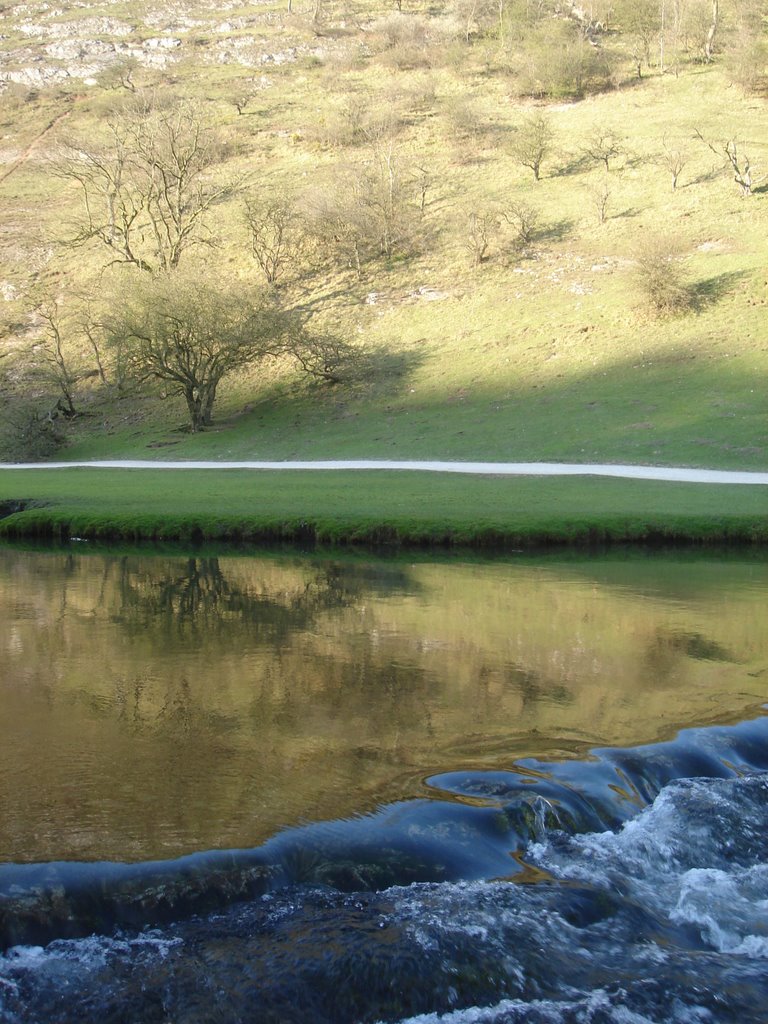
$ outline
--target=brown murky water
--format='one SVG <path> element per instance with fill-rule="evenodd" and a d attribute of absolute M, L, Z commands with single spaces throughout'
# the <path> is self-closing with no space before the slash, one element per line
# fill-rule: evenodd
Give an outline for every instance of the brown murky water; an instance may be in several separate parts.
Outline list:
<path fill-rule="evenodd" d="M 768 699 L 768 561 L 746 554 L 724 557 L 625 553 L 577 558 L 415 561 L 282 555 L 161 555 L 1 550 L 0 555 L 0 861 L 168 858 L 201 849 L 256 846 L 285 825 L 357 814 L 396 799 L 429 795 L 422 781 L 431 774 L 463 768 L 503 768 L 524 755 L 561 758 L 601 745 L 628 745 L 671 738 L 680 727 L 742 720 Z"/>

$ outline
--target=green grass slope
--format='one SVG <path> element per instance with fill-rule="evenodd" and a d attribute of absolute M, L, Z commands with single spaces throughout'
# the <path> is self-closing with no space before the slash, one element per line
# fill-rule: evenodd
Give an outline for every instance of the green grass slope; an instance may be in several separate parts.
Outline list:
<path fill-rule="evenodd" d="M 641 462 L 763 469 L 768 463 L 768 408 L 763 385 L 768 367 L 766 318 L 768 295 L 760 233 L 767 229 L 764 215 L 740 226 L 755 248 L 735 254 L 737 223 L 750 212 L 764 214 L 757 198 L 748 212 L 739 197 L 728 197 L 731 217 L 719 219 L 717 237 L 698 235 L 691 259 L 702 294 L 716 296 L 696 314 L 659 322 L 646 315 L 631 278 L 631 246 L 624 255 L 617 225 L 613 239 L 584 232 L 567 252 L 545 250 L 514 267 L 482 267 L 472 276 L 458 259 L 452 267 L 422 265 L 379 269 L 374 282 L 350 285 L 331 319 L 341 336 L 368 339 L 396 354 L 394 374 L 350 387 L 309 388 L 284 375 L 229 381 L 222 391 L 215 431 L 194 437 L 179 435 L 184 411 L 151 405 L 147 419 L 139 422 L 117 402 L 100 424 L 83 423 L 72 441 L 71 457 L 151 452 L 154 445 L 173 445 L 180 457 L 422 457 Z M 442 296 L 434 301 L 419 298 L 419 287 Z M 373 283 L 380 289 L 372 303 L 367 301 Z M 632 234 L 652 229 L 636 224 Z"/>
<path fill-rule="evenodd" d="M 679 484 L 594 478 L 535 478 L 459 477 L 452 474 L 358 471 L 353 472 L 209 470 L 205 472 L 144 470 L 54 469 L 31 472 L 8 470 L 0 474 L 0 504 L 7 516 L 0 520 L 0 535 L 98 539 L 231 540 L 249 541 L 282 540 L 334 543 L 387 543 L 526 547 L 544 544 L 623 542 L 765 543 L 768 539 L 768 487 Z"/>
<path fill-rule="evenodd" d="M 692 42 L 662 72 L 655 55 L 639 81 L 620 18 L 594 38 L 595 52 L 611 61 L 610 87 L 591 93 L 525 96 L 519 33 L 461 21 L 458 5 L 412 5 L 400 14 L 366 0 L 352 6 L 323 0 L 317 21 L 312 6 L 265 3 L 222 11 L 204 4 L 173 12 L 155 3 L 47 8 L 22 3 L 7 13 L 0 53 L 6 88 L 0 95 L 0 296 L 0 448 L 5 459 L 30 458 L 24 429 L 58 398 L 42 322 L 32 309 L 41 295 L 57 300 L 64 319 L 63 354 L 73 377 L 78 416 L 64 425 L 59 458 L 321 459 L 346 457 L 645 463 L 757 470 L 768 468 L 768 105 L 759 91 L 743 91 L 732 71 L 739 29 L 735 11 L 725 10 L 713 62 L 700 62 Z M 384 144 L 409 190 L 408 214 L 416 223 L 414 245 L 356 269 L 317 242 L 289 267 L 276 292 L 284 307 L 300 311 L 311 329 L 356 345 L 362 362 L 352 378 L 336 385 L 312 383 L 285 359 L 257 365 L 221 382 L 212 429 L 190 435 L 181 402 L 151 383 L 118 390 L 111 354 L 102 349 L 105 384 L 75 315 L 138 271 L 109 267 L 104 248 L 67 244 L 83 221 L 78 190 L 53 172 L 62 140 L 103 140 L 106 119 L 133 97 L 132 90 L 193 99 L 223 136 L 219 177 L 248 176 L 251 196 L 291 196 L 302 211 L 352 173 L 365 173 Z M 368 477 L 226 477 L 194 486 L 186 479 L 78 475 L 2 478 L 4 499 L 54 499 L 64 518 L 83 526 L 77 494 L 106 516 L 172 515 L 174 495 L 204 533 L 244 515 L 282 523 L 352 516 L 362 535 L 378 522 L 415 536 L 503 528 L 511 538 L 533 529 L 531 516 L 560 536 L 564 511 L 582 537 L 621 521 L 620 533 L 639 535 L 699 514 L 726 537 L 721 517 L 745 513 L 740 535 L 756 537 L 768 511 L 762 488 L 710 488 L 599 481 L 447 481 Z M 217 206 L 211 227 L 215 244 L 185 259 L 195 273 L 259 283 L 260 271 L 250 252 L 241 194 Z M 638 282 L 638 257 L 661 238 L 668 245 L 690 301 L 677 316 L 653 313 Z M 547 113 L 555 136 L 538 181 L 514 157 L 513 143 L 522 121 L 534 110 Z M 514 246 L 502 214 L 521 203 L 536 211 L 537 228 L 525 246 Z M 741 196 L 721 149 L 728 140 L 751 158 L 753 194 Z M 619 146 L 607 170 L 584 155 L 585 143 L 597 129 L 609 130 Z M 489 228 L 483 260 L 472 260 L 471 216 Z M 562 28 L 564 13 L 545 4 L 540 32 Z M 683 165 L 676 189 L 664 160 L 672 149 Z M 422 210 L 413 183 L 427 181 Z M 129 89 L 118 73 L 123 59 L 130 68 Z M 206 519 L 206 503 L 221 492 L 221 502 Z M 602 218 L 594 198 L 606 199 Z"/>

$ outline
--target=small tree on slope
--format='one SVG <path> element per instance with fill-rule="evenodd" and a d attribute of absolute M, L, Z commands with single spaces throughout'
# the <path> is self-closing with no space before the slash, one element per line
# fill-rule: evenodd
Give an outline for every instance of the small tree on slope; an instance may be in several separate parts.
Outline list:
<path fill-rule="evenodd" d="M 104 319 L 107 342 L 115 349 L 125 375 L 141 382 L 153 379 L 162 382 L 165 395 L 182 395 L 187 407 L 191 431 L 200 431 L 211 424 L 214 404 L 220 381 L 238 369 L 278 354 L 283 350 L 283 336 L 287 328 L 287 317 L 263 294 L 232 285 L 226 286 L 204 281 L 195 276 L 174 272 L 153 277 L 132 275 L 129 287 L 112 305 L 115 311 Z"/>

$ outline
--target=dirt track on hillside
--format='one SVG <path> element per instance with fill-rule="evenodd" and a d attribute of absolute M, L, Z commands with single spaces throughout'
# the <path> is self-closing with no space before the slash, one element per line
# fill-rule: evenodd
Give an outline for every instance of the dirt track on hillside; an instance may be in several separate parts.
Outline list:
<path fill-rule="evenodd" d="M 109 460 L 105 461 L 0 464 L 2 470 L 62 469 L 73 468 L 146 469 L 181 470 L 241 469 L 256 470 L 369 470 L 438 472 L 477 475 L 512 476 L 597 476 L 660 481 L 739 485 L 768 485 L 768 472 L 729 471 L 678 467 L 664 467 L 600 464 L 542 463 L 504 463 L 436 461 L 350 460 L 288 461 L 281 462 L 263 461 L 193 461 Z"/>

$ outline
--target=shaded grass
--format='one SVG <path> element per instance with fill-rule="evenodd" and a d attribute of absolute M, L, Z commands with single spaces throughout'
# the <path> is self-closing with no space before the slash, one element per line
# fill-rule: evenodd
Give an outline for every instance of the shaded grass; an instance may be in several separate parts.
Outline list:
<path fill-rule="evenodd" d="M 683 484 L 591 478 L 461 477 L 451 474 L 367 471 L 175 471 L 70 469 L 0 473 L 0 502 L 10 514 L 0 521 L 0 534 L 7 536 L 44 536 L 116 539 L 231 540 L 285 540 L 336 543 L 497 546 L 669 540 L 705 543 L 768 541 L 768 491 L 765 487 Z M 24 510 L 12 512 L 13 502 L 24 502 Z"/>
<path fill-rule="evenodd" d="M 66 452 L 69 459 L 124 457 L 203 459 L 306 459 L 383 458 L 524 461 L 622 462 L 760 470 L 768 457 L 768 425 L 756 362 L 746 356 L 720 359 L 704 341 L 688 340 L 655 352 L 645 332 L 646 350 L 596 368 L 585 364 L 594 345 L 590 332 L 574 338 L 572 331 L 542 356 L 547 368 L 537 375 L 529 369 L 525 340 L 500 336 L 480 353 L 484 365 L 469 369 L 464 379 L 450 369 L 441 371 L 439 384 L 431 377 L 426 354 L 407 380 L 394 379 L 387 390 L 359 394 L 345 387 L 284 391 L 277 387 L 237 410 L 223 406 L 213 429 L 197 435 L 135 423 L 92 434 Z M 442 347 L 449 350 L 455 344 L 448 338 Z"/>

